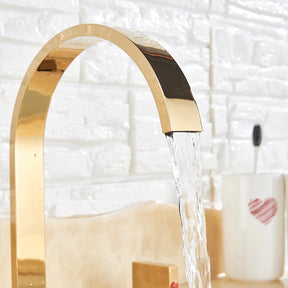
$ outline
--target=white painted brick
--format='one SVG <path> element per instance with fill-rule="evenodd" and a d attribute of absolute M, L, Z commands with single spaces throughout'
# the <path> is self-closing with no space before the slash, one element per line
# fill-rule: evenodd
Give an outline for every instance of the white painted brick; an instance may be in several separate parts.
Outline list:
<path fill-rule="evenodd" d="M 206 48 L 208 47 L 203 47 L 201 50 L 200 55 L 198 59 L 200 59 L 202 66 L 208 69 L 210 68 L 210 49 Z M 194 49 L 191 50 L 194 51 Z"/>
<path fill-rule="evenodd" d="M 0 142 L 0 176 L 1 174 L 0 181 L 0 186 L 4 187 L 7 189 L 9 186 L 9 144 L 6 142 Z M 1 209 L 1 203 L 0 205 L 0 211 Z"/>
<path fill-rule="evenodd" d="M 190 14 L 182 11 L 181 16 L 178 14 L 177 9 L 173 9 L 168 7 L 161 7 L 161 9 L 157 7 L 145 7 L 140 4 L 136 5 L 134 3 L 127 1 L 124 6 L 119 7 L 117 3 L 109 1 L 109 9 L 107 8 L 108 4 L 102 7 L 106 11 L 105 16 L 99 16 L 99 13 L 91 14 L 92 3 L 88 1 L 83 1 L 80 5 L 87 15 L 82 21 L 95 22 L 95 18 L 100 17 L 102 23 L 111 23 L 111 19 L 116 17 L 119 22 L 119 19 L 126 18 L 126 24 L 116 22 L 116 26 L 118 25 L 126 27 L 141 30 L 153 36 L 162 44 L 161 38 L 162 40 L 168 39 L 170 41 L 176 37 L 182 37 L 175 40 L 179 43 L 185 43 L 182 38 L 186 36 L 185 30 L 189 29 L 195 25 L 195 33 L 200 37 L 204 37 L 203 31 L 199 32 L 204 26 L 206 30 L 205 40 L 209 39 L 208 22 L 204 19 L 193 19 Z M 187 74 L 191 74 L 191 76 L 187 75 L 189 80 L 194 78 L 200 89 L 207 89 L 208 77 L 208 73 L 201 70 L 201 67 L 190 68 L 186 68 Z M 143 84 L 143 77 L 136 74 L 137 78 L 135 82 L 133 71 L 136 67 L 132 67 L 132 77 L 129 78 L 132 83 L 139 83 Z M 140 21 L 139 26 L 138 25 L 137 17 L 144 18 L 145 16 L 145 21 Z M 117 17 L 117 16 L 121 11 L 123 15 Z M 115 9 L 114 14 L 112 13 L 111 9 Z M 133 17 L 129 14 L 133 11 Z M 156 30 L 161 27 L 161 31 Z M 111 13 L 111 18 L 109 17 L 109 13 Z M 123 9 L 127 6 L 126 10 Z M 181 67 L 185 70 L 184 66 Z"/>
<path fill-rule="evenodd" d="M 201 182 L 201 199 L 204 206 L 205 207 L 208 203 L 211 204 L 211 190 L 210 179 L 210 175 L 208 174 L 204 175 L 206 174 L 202 173 Z"/>
<path fill-rule="evenodd" d="M 45 160 L 44 159 L 45 167 L 45 179 L 50 180 L 55 180 L 64 178 L 80 178 L 87 177 L 91 176 L 92 164 L 89 158 L 89 151 L 81 147 L 76 147 L 73 149 L 68 146 L 68 143 L 64 143 L 66 144 L 64 147 L 48 145 L 44 148 L 44 152 Z"/>
<path fill-rule="evenodd" d="M 202 122 L 209 122 L 210 120 L 210 96 L 207 94 L 199 93 L 195 93 L 197 94 L 193 94 L 194 98 L 197 104 L 198 110 L 199 108 L 200 115 Z M 193 91 L 191 92 L 193 93 Z"/>
<path fill-rule="evenodd" d="M 226 69 L 217 67 L 213 65 L 212 64 L 211 70 L 212 68 L 212 86 L 213 90 L 218 91 L 223 91 L 232 92 L 233 90 L 233 82 L 229 79 L 230 71 Z"/>
<path fill-rule="evenodd" d="M 13 78 L 22 79 L 29 66 L 41 47 L 40 45 L 29 45 L 24 43 L 20 45 L 14 43 L 10 41 L 0 41 L 0 77 L 9 78 Z M 75 63 L 72 63 L 71 67 L 69 67 L 63 77 L 63 81 L 75 81 L 79 79 L 79 61 L 75 59 Z M 25 57 L 22 56 L 25 55 Z"/>
<path fill-rule="evenodd" d="M 250 21 L 237 22 L 240 24 L 235 24 L 235 27 L 238 27 L 238 31 L 244 30 L 241 32 L 243 33 L 244 32 L 256 41 L 260 41 L 272 39 L 275 39 L 275 41 L 282 41 L 279 43 L 285 43 L 287 35 L 287 30 L 283 27 L 279 25 L 270 25 L 266 22 L 264 26 L 263 24 L 265 23 Z"/>
<path fill-rule="evenodd" d="M 94 149 L 90 152 L 88 156 L 93 162 L 92 175 L 95 176 L 117 176 L 128 175 L 130 167 L 131 157 L 130 147 L 128 145 L 120 143 L 111 143 L 104 145 L 99 149 Z"/>
<path fill-rule="evenodd" d="M 18 88 L 20 85 L 19 81 L 11 80 L 1 80 L 0 87 L 0 102 L 1 100 L 0 108 L 0 140 L 4 139 L 8 140 L 10 136 L 10 126 L 14 107 L 14 103 L 16 99 Z M 0 160 L 1 162 L 1 157 Z"/>
<path fill-rule="evenodd" d="M 129 60 L 128 74 L 127 77 L 127 84 L 134 85 L 145 86 L 147 89 L 148 85 L 147 82 L 144 77 L 142 73 L 137 66 L 132 60 Z"/>
<path fill-rule="evenodd" d="M 228 126 L 227 109 L 225 106 L 213 106 L 211 109 L 211 118 L 214 125 L 213 124 L 214 136 L 217 137 L 223 136 L 227 135 Z"/>
<path fill-rule="evenodd" d="M 230 143 L 230 166 L 229 168 L 230 172 L 237 173 L 250 173 L 254 172 L 254 163 L 255 161 L 254 148 L 252 144 L 251 140 L 231 140 Z"/>
<path fill-rule="evenodd" d="M 275 42 L 269 41 L 265 41 L 261 40 L 263 41 L 257 41 L 257 43 L 255 43 L 254 54 L 253 60 L 253 64 L 256 65 L 264 67 L 268 67 L 272 65 L 274 66 L 277 62 L 277 58 L 276 51 L 277 49 L 275 45 Z"/>
<path fill-rule="evenodd" d="M 79 19 L 78 14 L 55 13 L 51 12 L 45 11 L 38 19 L 36 24 L 39 31 L 41 37 L 46 41 L 48 40 L 61 31 L 72 26 L 79 24 Z M 53 23 L 53 25 L 50 24 Z M 35 37 L 36 39 L 36 34 Z M 40 41 L 40 36 L 39 38 Z"/>
<path fill-rule="evenodd" d="M 209 75 L 208 70 L 205 69 L 201 66 L 197 64 L 186 64 L 181 66 L 181 68 L 185 75 L 191 88 L 193 91 L 202 90 L 208 90 L 209 88 Z"/>
<path fill-rule="evenodd" d="M 146 5 L 140 8 L 141 9 L 142 19 L 146 18 L 144 22 L 136 24 L 138 30 L 142 30 L 141 27 L 143 27 L 143 31 L 150 35 L 155 36 L 156 39 L 166 38 L 170 41 L 173 39 L 180 43 L 187 43 L 186 32 L 193 27 L 193 19 L 190 13 L 186 11 L 181 11 L 172 7 L 167 6 L 161 7 L 149 6 L 148 10 Z"/>
<path fill-rule="evenodd" d="M 11 43 L 11 42 L 1 40 L 0 45 L 0 76 L 6 78 L 15 78 L 22 79 L 25 73 L 33 59 L 36 55 L 40 48 L 39 46 L 29 45 L 24 43 L 20 45 Z M 22 56 L 25 55 L 25 57 Z"/>
<path fill-rule="evenodd" d="M 211 105 L 216 106 L 227 106 L 228 104 L 228 96 L 226 94 L 213 92 L 211 94 Z"/>
<path fill-rule="evenodd" d="M 1 189 L 0 206 L 0 217 L 9 217 L 10 215 L 10 194 L 8 189 Z"/>
<path fill-rule="evenodd" d="M 75 201 L 69 200 L 71 201 L 60 201 L 49 209 L 47 214 L 51 217 L 67 217 L 73 215 L 73 216 L 77 216 L 81 215 L 82 216 L 91 215 L 95 214 L 95 211 L 91 202 L 86 200 L 79 200 Z"/>
<path fill-rule="evenodd" d="M 172 169 L 168 147 L 164 147 L 166 148 L 161 148 L 156 150 L 140 151 L 135 151 L 135 157 L 134 161 L 135 165 L 135 173 L 140 174 L 150 174 L 157 173 L 161 174 L 166 173 L 172 173 Z"/>
<path fill-rule="evenodd" d="M 68 67 L 63 75 L 61 79 L 61 82 L 79 82 L 80 76 L 80 60 L 81 59 L 77 58 L 73 60 L 73 61 Z"/>
<path fill-rule="evenodd" d="M 85 141 L 120 140 L 127 141 L 129 125 L 129 108 L 127 100 L 127 90 L 118 90 L 116 94 L 113 88 L 104 89 L 96 86 L 69 84 L 61 83 L 56 90 L 51 103 L 51 110 L 48 115 L 46 130 L 46 137 L 49 139 L 55 139 L 62 140 L 73 139 L 79 141 Z"/>
<path fill-rule="evenodd" d="M 212 30 L 212 37 L 213 41 L 212 43 L 213 47 L 212 51 L 213 55 L 213 64 L 219 63 L 223 65 L 228 63 L 232 63 L 235 65 L 245 65 L 250 64 L 253 55 L 254 39 L 253 35 L 245 29 L 237 27 L 230 26 L 228 29 L 227 24 L 222 27 L 218 27 Z M 222 44 L 225 43 L 225 45 Z"/>
<path fill-rule="evenodd" d="M 233 139 L 251 139 L 251 144 L 252 142 L 252 133 L 254 125 L 258 124 L 262 124 L 257 121 L 254 121 L 249 119 L 245 120 L 246 119 L 242 119 L 240 120 L 231 120 L 230 122 L 229 137 Z"/>
<path fill-rule="evenodd" d="M 252 139 L 252 133 L 254 125 L 259 124 L 263 126 L 263 123 L 265 123 L 267 115 L 267 105 L 260 99 L 252 104 L 249 98 L 245 98 L 237 97 L 239 98 L 234 98 L 233 102 L 229 110 L 230 130 L 229 137 L 233 139 L 242 139 L 240 138 Z"/>
<path fill-rule="evenodd" d="M 268 114 L 264 125 L 263 128 L 264 135 L 266 140 L 277 141 L 275 140 L 283 139 L 283 140 L 288 138 L 288 109 L 286 108 L 278 109 L 274 108 L 273 110 L 271 109 Z"/>
<path fill-rule="evenodd" d="M 279 140 L 277 141 L 269 141 L 268 143 L 264 144 L 260 147 L 258 159 L 258 172 L 280 172 L 287 171 L 288 167 L 288 141 L 284 140 L 280 141 Z"/>
<path fill-rule="evenodd" d="M 212 29 L 212 58 L 213 64 L 221 62 L 232 62 L 233 56 L 233 35 L 231 31 L 231 29 L 226 29 L 221 27 L 217 27 L 217 28 Z M 225 43 L 225 45 L 222 44 Z"/>
<path fill-rule="evenodd" d="M 259 0 L 231 0 L 230 3 L 233 3 L 238 5 L 245 9 L 253 9 L 254 11 L 259 13 L 264 12 L 268 14 L 275 15 L 284 16 L 288 16 L 288 5 L 286 1 L 279 1 L 267 0 L 263 1 Z"/>
<path fill-rule="evenodd" d="M 275 66 L 284 66 L 288 64 L 288 57 L 287 55 L 288 45 L 279 41 L 278 40 L 275 44 L 275 40 L 265 40 L 261 39 L 255 43 L 254 53 L 252 62 L 253 64 L 261 67 L 265 67 L 269 68 Z"/>
<path fill-rule="evenodd" d="M 280 81 L 277 79 L 262 78 L 252 76 L 247 79 L 239 82 L 235 84 L 235 91 L 241 93 L 252 94 L 259 97 L 264 97 L 262 96 L 271 97 L 272 95 L 275 97 L 283 97 L 285 98 L 288 94 L 288 83 L 285 81 Z"/>
<path fill-rule="evenodd" d="M 54 206 L 46 206 L 47 216 L 58 217 L 62 217 L 74 215 L 84 215 L 99 214 L 117 210 L 137 203 L 155 200 L 167 203 L 176 203 L 176 193 L 174 180 L 171 178 L 146 181 L 137 181 L 124 183 L 120 182 L 108 184 L 96 184 L 92 185 L 86 184 L 77 184 L 72 187 L 54 187 L 53 190 L 56 190 L 59 197 L 58 201 L 54 201 Z M 68 189 L 74 197 L 66 199 L 60 198 L 62 194 L 65 194 Z M 52 188 L 48 188 L 47 194 L 49 194 Z M 49 195 L 46 196 L 48 199 Z"/>
<path fill-rule="evenodd" d="M 246 35 L 242 33 L 238 33 L 233 36 L 233 55 L 234 59 L 233 59 L 235 63 L 240 64 L 249 65 L 252 59 L 253 53 L 253 48 L 254 42 L 252 38 Z"/>
<path fill-rule="evenodd" d="M 96 23 L 105 24 L 109 26 L 120 27 L 127 27 L 127 22 L 129 23 L 133 19 L 137 22 L 141 19 L 140 14 L 139 8 L 137 4 L 130 3 L 130 1 L 121 2 L 111 1 L 112 0 L 104 1 L 84 0 L 80 0 L 79 4 L 80 12 L 81 17 L 80 18 L 81 23 Z"/>
<path fill-rule="evenodd" d="M 84 187 L 79 185 L 77 186 L 75 188 L 75 186 L 71 188 L 70 195 L 70 200 L 93 200 L 94 198 L 94 192 L 92 186 L 93 185 L 85 186 Z M 81 189 L 78 188 L 82 187 L 81 188 Z"/>
<path fill-rule="evenodd" d="M 259 124 L 263 126 L 266 120 L 267 116 L 267 109 L 272 104 L 268 104 L 262 99 L 256 99 L 253 101 L 249 100 L 249 98 L 234 97 L 229 110 L 229 120 L 230 122 L 229 137 L 233 139 L 239 139 L 243 138 L 248 139 L 252 141 L 252 133 L 254 125 Z"/>
<path fill-rule="evenodd" d="M 212 147 L 212 140 L 213 136 L 212 129 L 212 123 L 204 122 L 202 119 L 203 132 L 201 134 L 200 140 L 201 146 L 201 150 L 210 150 Z"/>
<path fill-rule="evenodd" d="M 209 1 L 207 0 L 200 1 L 194 0 L 195 6 L 196 6 L 195 9 L 197 9 L 207 11 L 209 8 Z M 188 1 L 191 2 L 193 1 Z"/>
<path fill-rule="evenodd" d="M 151 150 L 156 149 L 163 148 L 167 147 L 167 143 L 165 137 L 165 136 L 162 132 L 160 124 L 160 121 L 157 119 L 156 121 L 152 119 L 142 118 L 143 117 L 139 118 L 135 118 L 134 121 L 134 129 L 133 134 L 135 138 L 134 141 L 135 145 L 135 149 L 140 151 L 145 150 Z"/>
<path fill-rule="evenodd" d="M 188 44 L 176 45 L 178 43 L 173 43 L 169 42 L 165 43 L 165 48 L 171 55 L 175 60 L 181 68 L 186 63 L 194 63 L 198 64 L 207 69 L 209 68 L 210 62 L 210 51 L 205 45 L 200 43 L 200 44 L 192 40 Z"/>
<path fill-rule="evenodd" d="M 78 178 L 86 178 L 94 176 L 100 177 L 101 176 L 118 176 L 127 175 L 129 171 L 131 158 L 129 146 L 121 143 L 108 143 L 105 145 L 100 145 L 93 147 L 88 147 L 76 145 L 72 145 L 68 143 L 62 143 L 66 146 L 46 145 L 45 150 L 45 176 L 47 180 Z"/>
<path fill-rule="evenodd" d="M 246 66 L 245 65 L 235 66 L 232 68 L 230 67 L 233 67 L 229 65 L 226 67 L 220 67 L 222 68 L 218 69 L 219 73 L 222 73 L 222 77 L 225 77 L 231 83 L 237 82 L 242 80 L 243 79 L 247 78 L 249 72 L 249 68 Z M 216 74 L 213 74 L 213 78 L 214 76 Z"/>
<path fill-rule="evenodd" d="M 227 1 L 225 0 L 211 0 L 210 3 L 210 8 L 212 12 L 217 13 L 224 13 L 225 11 L 225 9 Z"/>
<path fill-rule="evenodd" d="M 73 188 L 68 186 L 72 184 L 70 183 L 66 183 L 65 186 L 60 186 L 56 185 L 55 186 L 55 182 L 53 183 L 54 185 L 53 185 L 49 187 L 49 182 L 45 181 L 45 208 L 46 216 L 54 216 L 56 215 L 51 215 L 50 211 L 55 208 L 55 204 L 60 202 L 61 201 L 68 203 L 68 201 L 72 198 L 71 193 L 72 195 L 71 190 L 73 190 Z"/>
<path fill-rule="evenodd" d="M 81 18 L 81 23 L 99 23 L 121 27 L 130 28 L 144 32 L 155 38 L 155 40 L 166 39 L 169 41 L 176 41 L 180 43 L 187 43 L 187 31 L 192 28 L 194 19 L 191 15 L 190 11 L 186 11 L 181 9 L 176 9 L 167 5 L 163 6 L 149 5 L 145 3 L 132 1 L 118 2 L 110 0 L 106 1 L 105 4 L 101 3 L 101 10 L 96 9 L 100 7 L 94 3 L 96 2 L 89 0 L 81 0 L 80 4 Z"/>
<path fill-rule="evenodd" d="M 253 122 L 264 122 L 265 118 L 266 118 L 269 107 L 271 107 L 271 101 L 268 100 L 264 98 L 249 99 L 249 97 L 232 97 L 231 100 L 229 112 L 229 119 L 232 120 L 249 120 Z"/>
<path fill-rule="evenodd" d="M 233 5 L 229 5 L 227 10 L 228 14 L 234 17 L 246 19 L 250 21 L 262 22 L 266 22 L 270 24 L 271 25 L 283 25 L 287 24 L 285 19 L 282 18 L 276 15 L 267 15 L 263 13 L 261 14 L 256 13 L 258 12 L 251 11 L 244 8 L 235 6 Z"/>
<path fill-rule="evenodd" d="M 134 203 L 138 203 L 143 201 L 147 201 L 156 200 L 168 203 L 176 203 L 176 189 L 173 177 L 169 177 L 170 176 L 160 179 L 153 179 L 144 181 L 139 178 L 138 181 L 123 183 L 105 184 L 101 185 L 93 186 L 93 199 L 98 201 L 100 203 L 105 203 L 105 199 L 111 200 L 111 203 L 107 205 L 120 206 L 124 207 L 130 205 Z M 157 189 L 159 193 L 156 193 L 156 189 Z"/>
<path fill-rule="evenodd" d="M 178 7 L 192 9 L 195 11 L 207 11 L 209 7 L 209 1 L 207 0 L 200 1 L 194 0 L 184 0 L 180 1 L 168 0 L 158 0 L 154 1 L 154 0 L 150 2 L 154 3 L 157 2 L 162 4 L 174 6 L 178 8 L 180 8 Z"/>
<path fill-rule="evenodd" d="M 0 77 L 9 78 L 13 78 L 22 79 L 29 66 L 36 55 L 41 48 L 41 45 L 31 45 L 23 43 L 21 45 L 13 43 L 13 41 L 0 41 Z M 79 77 L 80 69 L 79 60 L 75 59 L 71 65 L 67 69 L 63 76 L 62 81 L 78 81 Z M 22 56 L 25 55 L 25 57 Z"/>
<path fill-rule="evenodd" d="M 194 22 L 193 29 L 192 34 L 193 32 L 193 37 L 198 41 L 203 43 L 208 44 L 210 40 L 210 28 L 209 21 L 206 19 L 196 19 Z"/>
<path fill-rule="evenodd" d="M 205 170 L 213 170 L 217 168 L 217 160 L 213 154 L 209 152 L 203 152 L 201 153 L 202 169 Z"/>
<path fill-rule="evenodd" d="M 266 78 L 275 78 L 281 80 L 286 80 L 287 82 L 288 76 L 288 67 L 282 66 L 274 66 L 270 67 L 267 67 L 263 68 L 260 70 L 258 70 L 258 74 Z M 288 55 L 284 56 L 284 52 L 283 54 L 282 63 L 286 63 L 284 62 L 287 61 L 287 56 Z M 279 50 L 278 53 L 280 53 Z"/>
<path fill-rule="evenodd" d="M 213 174 L 211 177 L 211 182 L 214 184 L 210 185 L 213 187 L 214 195 L 214 205 L 215 209 L 222 209 L 222 175 L 217 174 Z"/>
<path fill-rule="evenodd" d="M 137 91 L 136 89 L 131 92 L 131 96 L 133 99 L 133 116 L 136 117 L 148 118 L 155 121 L 159 120 L 158 112 L 156 106 L 152 93 L 148 90 L 150 89 L 148 88 L 144 90 L 139 90 Z"/>
<path fill-rule="evenodd" d="M 47 10 L 61 11 L 67 13 L 77 13 L 78 11 L 78 0 L 65 0 L 61 1 L 55 0 L 46 1 L 36 0 L 24 0 L 26 1 L 18 0 L 14 0 L 11 4 L 11 0 L 0 0 L 0 4 L 13 5 L 13 7 L 17 6 L 22 9 L 23 8 L 31 10 L 36 10 L 40 9 Z"/>
<path fill-rule="evenodd" d="M 81 80 L 84 82 L 90 82 L 104 84 L 118 84 L 125 85 L 127 81 L 127 75 L 128 71 L 129 59 L 126 53 L 119 48 L 107 42 L 101 42 L 94 46 L 90 47 L 80 55 L 81 71 Z"/>
<path fill-rule="evenodd" d="M 288 34 L 287 25 L 288 5 L 285 0 L 214 0 L 194 1 L 182 0 L 100 1 L 88 0 L 40 1 L 36 0 L 18 1 L 0 0 L 0 144 L 0 216 L 9 215 L 8 168 L 8 146 L 9 128 L 13 105 L 21 79 L 37 51 L 52 36 L 67 27 L 79 23 L 99 23 L 139 30 L 153 37 L 169 51 L 186 75 L 198 104 L 204 128 L 201 139 L 203 166 L 202 188 L 204 200 L 208 203 L 211 196 L 211 174 L 215 193 L 214 198 L 219 202 L 221 198 L 221 173 L 226 172 L 254 172 L 254 149 L 251 142 L 252 125 L 260 123 L 263 129 L 263 142 L 260 148 L 258 170 L 264 172 L 287 172 L 288 122 L 286 112 L 288 89 Z M 86 53 L 69 68 L 52 101 L 47 124 L 45 164 L 47 180 L 46 185 L 46 216 L 66 216 L 101 213 L 122 208 L 140 201 L 157 200 L 175 203 L 175 191 L 168 149 L 160 127 L 156 106 L 145 80 L 138 69 L 124 53 L 110 44 L 102 43 Z M 97 182 L 114 182 L 109 184 L 90 184 Z M 66 82 L 78 82 L 78 78 L 83 82 L 79 85 Z M 212 136 L 212 126 L 215 130 Z"/>
<path fill-rule="evenodd" d="M 221 173 L 224 171 L 226 171 L 229 169 L 230 157 L 230 148 L 228 140 L 226 139 L 220 138 L 222 139 L 213 139 L 213 146 L 212 151 L 215 156 L 215 157 L 217 160 L 217 168 L 213 170 Z"/>
<path fill-rule="evenodd" d="M 78 23 L 78 18 L 77 14 L 53 13 L 53 11 L 45 11 L 45 10 L 41 12 L 37 11 L 16 9 L 8 8 L 0 9 L 0 22 L 2 27 L 0 30 L 1 33 L 0 36 L 10 39 L 14 39 L 24 41 L 43 44 L 50 38 L 62 30 Z"/>

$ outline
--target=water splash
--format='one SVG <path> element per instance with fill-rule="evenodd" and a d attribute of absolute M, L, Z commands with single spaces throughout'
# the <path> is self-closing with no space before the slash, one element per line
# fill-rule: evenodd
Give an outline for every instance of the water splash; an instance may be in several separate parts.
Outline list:
<path fill-rule="evenodd" d="M 171 155 L 176 186 L 176 191 L 178 200 L 181 219 L 183 239 L 183 247 L 185 259 L 186 275 L 189 288 L 211 288 L 210 271 L 210 263 L 207 249 L 206 232 L 206 228 L 204 210 L 200 197 L 201 185 L 201 180 L 200 141 L 200 133 L 185 132 L 174 132 L 166 135 Z"/>

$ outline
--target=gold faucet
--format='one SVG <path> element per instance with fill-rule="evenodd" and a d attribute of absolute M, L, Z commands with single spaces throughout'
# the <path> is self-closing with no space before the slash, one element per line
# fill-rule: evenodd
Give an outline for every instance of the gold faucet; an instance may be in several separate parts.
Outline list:
<path fill-rule="evenodd" d="M 66 29 L 55 36 L 41 49 L 32 62 L 25 75 L 19 90 L 15 104 L 11 126 L 10 145 L 10 172 L 11 238 L 12 288 L 45 288 L 45 237 L 44 194 L 44 176 L 43 153 L 45 124 L 51 98 L 56 87 L 63 74 L 69 65 L 82 51 L 103 39 L 111 42 L 126 52 L 134 61 L 142 72 L 150 88 L 155 100 L 161 123 L 163 134 L 178 131 L 202 131 L 201 122 L 197 106 L 188 83 L 182 71 L 168 52 L 154 40 L 138 32 L 132 32 L 127 30 L 110 28 L 102 25 L 90 24 L 83 24 Z"/>

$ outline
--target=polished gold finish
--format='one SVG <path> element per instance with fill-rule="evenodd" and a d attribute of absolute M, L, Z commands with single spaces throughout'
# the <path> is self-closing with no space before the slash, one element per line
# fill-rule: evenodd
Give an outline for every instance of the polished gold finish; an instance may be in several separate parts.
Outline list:
<path fill-rule="evenodd" d="M 133 280 L 133 288 L 171 288 L 171 284 L 174 282 L 178 282 L 178 267 L 174 265 L 169 265 L 152 263 L 144 262 L 134 262 L 132 266 Z"/>
<path fill-rule="evenodd" d="M 153 94 L 157 107 L 164 134 L 175 131 L 202 131 L 201 123 L 197 107 L 186 79 L 179 67 L 166 50 L 153 40 L 142 34 L 94 24 L 84 24 L 69 28 L 58 34 L 43 47 L 33 60 L 24 77 L 17 96 L 11 125 L 10 146 L 11 239 L 12 261 L 12 288 L 45 287 L 45 230 L 44 207 L 44 179 L 43 152 L 45 124 L 51 98 L 56 87 L 63 74 L 71 62 L 84 50 L 102 39 L 107 40 L 118 46 L 130 56 L 141 70 Z"/>

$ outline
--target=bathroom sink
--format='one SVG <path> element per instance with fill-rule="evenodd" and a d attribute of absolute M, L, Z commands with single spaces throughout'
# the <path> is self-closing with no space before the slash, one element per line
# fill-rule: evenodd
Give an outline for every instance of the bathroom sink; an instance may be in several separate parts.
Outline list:
<path fill-rule="evenodd" d="M 136 205 L 116 212 L 95 216 L 63 218 L 46 218 L 46 241 L 47 287 L 60 288 L 66 287 L 73 288 L 103 287 L 107 288 L 122 287 L 132 287 L 132 262 L 139 261 L 174 264 L 179 267 L 179 283 L 185 282 L 185 276 L 180 219 L 178 215 L 178 207 L 174 205 L 152 202 Z M 0 266 L 0 287 L 11 288 L 9 219 L 0 219 L 0 253 L 1 257 Z"/>
<path fill-rule="evenodd" d="M 132 287 L 132 261 L 142 261 L 160 263 L 170 263 L 179 266 L 179 288 L 188 288 L 186 281 L 182 245 L 181 227 L 177 205 L 149 202 L 132 206 L 116 212 L 101 215 L 64 218 L 46 218 L 46 225 L 47 237 L 46 241 L 47 257 L 47 287 L 60 288 L 66 287 L 73 288 L 102 287 L 109 288 L 116 287 Z M 11 288 L 10 249 L 10 242 L 9 219 L 0 219 L 0 253 L 1 257 L 0 266 L 0 287 Z M 212 288 L 288 288 L 288 281 L 283 280 L 274 282 L 258 283 L 237 282 L 224 278 L 220 278 L 212 281 Z M 209 250 L 213 249 L 212 233 L 211 226 L 213 225 L 219 228 L 219 224 L 210 213 L 207 219 L 207 226 Z M 218 214 L 216 220 L 220 219 Z"/>

